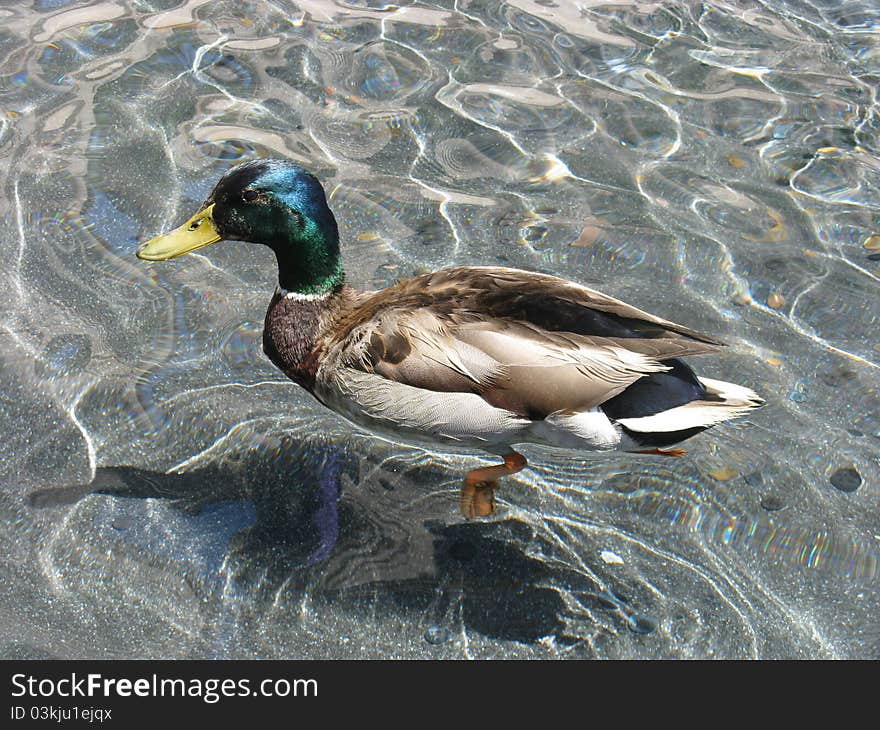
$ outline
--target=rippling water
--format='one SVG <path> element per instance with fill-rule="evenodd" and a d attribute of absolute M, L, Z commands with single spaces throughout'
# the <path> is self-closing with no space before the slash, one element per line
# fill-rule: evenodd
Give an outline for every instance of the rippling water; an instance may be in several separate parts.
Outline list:
<path fill-rule="evenodd" d="M 2 177 L 0 447 L 0 655 L 19 657 L 880 657 L 880 410 L 878 406 L 880 209 L 880 7 L 875 2 L 789 1 L 600 3 L 555 1 L 468 2 L 119 0 L 103 2 L 40 1 L 0 4 L 0 173 Z M 352 283 L 369 289 L 451 263 L 512 265 L 567 276 L 730 342 L 725 354 L 701 358 L 700 372 L 754 387 L 769 403 L 754 415 L 691 440 L 684 460 L 524 450 L 533 466 L 504 485 L 496 517 L 468 524 L 456 515 L 458 480 L 484 456 L 425 453 L 356 433 L 275 371 L 259 351 L 262 317 L 274 285 L 274 259 L 263 247 L 227 243 L 164 265 L 136 261 L 134 243 L 185 219 L 230 164 L 265 155 L 289 157 L 317 171 L 332 194 Z"/>

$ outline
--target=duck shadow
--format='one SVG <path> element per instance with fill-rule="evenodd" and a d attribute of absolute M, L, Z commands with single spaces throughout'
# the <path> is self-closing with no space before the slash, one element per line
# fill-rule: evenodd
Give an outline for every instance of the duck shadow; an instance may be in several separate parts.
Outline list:
<path fill-rule="evenodd" d="M 207 595 L 217 595 L 220 585 L 235 585 L 236 600 L 248 600 L 258 611 L 261 602 L 277 605 L 280 594 L 294 601 L 307 593 L 313 606 L 358 617 L 379 612 L 398 614 L 405 621 L 461 623 L 465 629 L 495 639 L 532 643 L 548 636 L 563 635 L 566 606 L 560 591 L 572 580 L 563 570 L 528 553 L 536 538 L 532 527 L 513 518 L 486 522 L 461 522 L 452 498 L 434 504 L 422 499 L 435 479 L 449 479 L 432 466 L 402 473 L 381 470 L 344 448 L 288 442 L 269 455 L 256 451 L 180 473 L 164 473 L 127 466 L 98 468 L 91 484 L 34 491 L 26 498 L 32 509 L 64 509 L 95 496 L 111 497 L 96 527 L 157 556 L 189 560 L 188 582 Z M 592 593 L 596 586 L 579 586 Z"/>

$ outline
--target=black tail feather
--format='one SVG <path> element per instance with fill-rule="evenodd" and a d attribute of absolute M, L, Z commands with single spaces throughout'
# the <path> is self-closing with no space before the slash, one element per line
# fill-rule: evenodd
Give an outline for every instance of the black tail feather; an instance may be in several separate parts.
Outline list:
<path fill-rule="evenodd" d="M 602 404 L 601 407 L 611 419 L 632 418 L 648 416 L 686 404 L 695 400 L 706 400 L 707 391 L 689 366 L 679 359 L 673 359 L 663 363 L 673 368 L 669 371 L 652 373 L 639 379 L 621 393 Z"/>

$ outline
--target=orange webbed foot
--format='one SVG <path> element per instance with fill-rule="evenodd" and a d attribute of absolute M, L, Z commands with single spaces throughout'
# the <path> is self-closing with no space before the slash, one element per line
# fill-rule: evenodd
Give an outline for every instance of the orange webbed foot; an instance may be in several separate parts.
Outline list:
<path fill-rule="evenodd" d="M 499 485 L 497 481 L 470 483 L 466 482 L 461 486 L 460 499 L 460 510 L 463 516 L 471 519 L 490 516 L 496 510 L 495 491 Z"/>
<path fill-rule="evenodd" d="M 504 455 L 504 464 L 471 470 L 465 477 L 460 493 L 460 510 L 463 516 L 470 519 L 489 516 L 496 510 L 495 491 L 499 485 L 496 478 L 520 472 L 527 464 L 526 459 L 515 451 Z"/>

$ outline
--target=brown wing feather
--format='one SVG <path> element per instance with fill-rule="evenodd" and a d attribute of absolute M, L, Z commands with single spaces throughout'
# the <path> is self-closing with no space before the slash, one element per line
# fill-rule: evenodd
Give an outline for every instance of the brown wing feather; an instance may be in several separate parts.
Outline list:
<path fill-rule="evenodd" d="M 443 319 L 426 307 L 412 312 L 390 305 L 379 317 L 364 323 L 353 331 L 344 358 L 346 364 L 379 374 L 389 379 L 426 389 L 450 392 L 480 392 L 493 384 L 505 371 L 504 366 L 479 349 L 455 337 Z"/>
<path fill-rule="evenodd" d="M 712 351 L 725 344 L 714 338 L 651 314 L 599 292 L 554 276 L 500 267 L 455 267 L 415 277 L 370 295 L 339 324 L 338 339 L 346 338 L 355 327 L 374 318 L 379 312 L 389 307 L 412 311 L 424 307 L 447 313 L 458 312 L 462 317 L 487 315 L 530 322 L 550 331 L 569 331 L 579 334 L 636 340 L 625 345 L 631 349 L 645 345 L 637 340 L 678 340 L 679 346 L 669 358 Z M 710 346 L 700 348 L 697 342 Z"/>
<path fill-rule="evenodd" d="M 503 268 L 461 267 L 423 275 L 370 295 L 339 324 L 330 347 L 343 364 L 376 373 L 388 379 L 432 391 L 477 393 L 493 405 L 535 419 L 557 411 L 575 411 L 594 407 L 622 391 L 645 374 L 664 370 L 663 360 L 715 350 L 721 343 L 711 338 L 649 314 L 600 293 L 551 276 Z"/>

